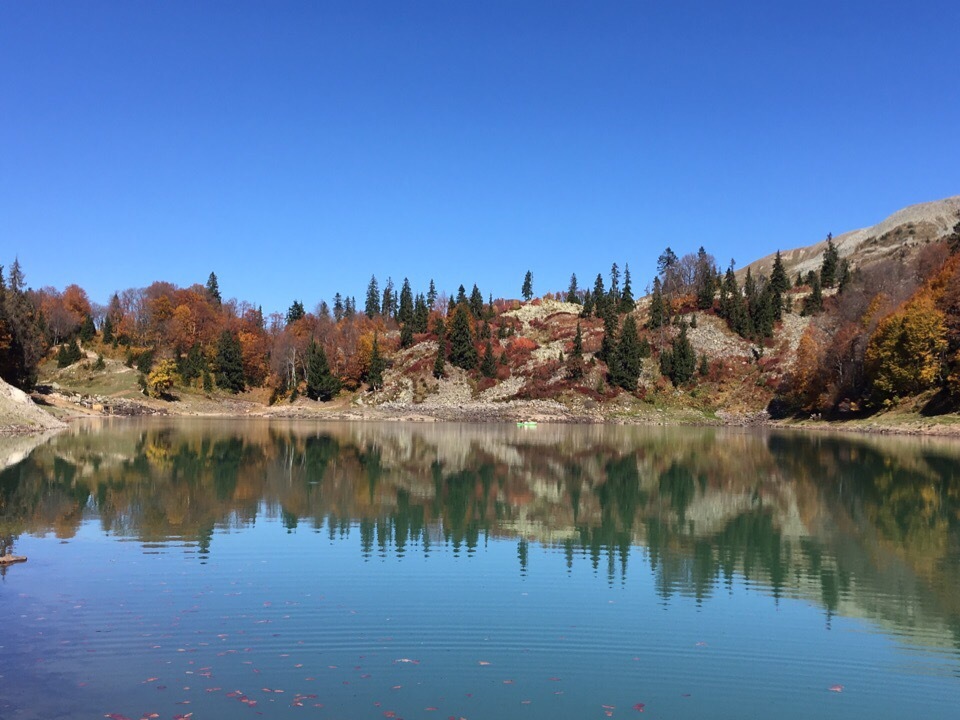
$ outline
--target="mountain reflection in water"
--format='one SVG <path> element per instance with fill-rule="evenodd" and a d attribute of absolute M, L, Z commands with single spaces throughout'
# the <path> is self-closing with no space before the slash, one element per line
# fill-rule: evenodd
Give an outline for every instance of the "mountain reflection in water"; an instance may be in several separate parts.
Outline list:
<path fill-rule="evenodd" d="M 828 624 L 836 614 L 870 619 L 919 644 L 960 646 L 960 446 L 907 439 L 843 437 L 670 428 L 540 426 L 533 432 L 506 426 L 282 423 L 199 421 L 109 423 L 79 426 L 40 445 L 25 459 L 0 471 L 0 536 L 15 547 L 17 536 L 51 533 L 69 540 L 85 522 L 97 522 L 107 534 L 141 541 L 146 549 L 178 543 L 201 562 L 218 551 L 215 531 L 241 529 L 261 517 L 280 519 L 289 532 L 317 531 L 337 537 L 359 534 L 362 557 L 429 555 L 438 544 L 469 556 L 490 537 L 517 539 L 517 572 L 527 573 L 532 542 L 564 550 L 568 572 L 592 572 L 609 584 L 631 582 L 630 548 L 643 548 L 663 603 L 680 594 L 704 603 L 739 577 L 776 600 L 787 596 L 819 603 Z"/>

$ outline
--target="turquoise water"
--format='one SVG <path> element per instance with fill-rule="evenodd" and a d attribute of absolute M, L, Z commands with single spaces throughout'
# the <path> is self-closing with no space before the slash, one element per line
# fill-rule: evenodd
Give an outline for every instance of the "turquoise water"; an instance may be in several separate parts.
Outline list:
<path fill-rule="evenodd" d="M 833 718 L 956 717 L 960 694 L 960 447 L 947 443 L 668 429 L 582 427 L 438 426 L 159 421 L 80 426 L 39 446 L 24 460 L 0 472 L 0 531 L 29 562 L 6 568 L 0 587 L 0 717 L 5 718 L 287 718 L 662 718 Z"/>

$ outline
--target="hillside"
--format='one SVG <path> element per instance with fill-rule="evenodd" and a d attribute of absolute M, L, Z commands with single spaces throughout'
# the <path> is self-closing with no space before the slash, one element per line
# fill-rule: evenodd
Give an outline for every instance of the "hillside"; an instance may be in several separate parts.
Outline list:
<path fill-rule="evenodd" d="M 841 258 L 847 258 L 855 265 L 862 267 L 890 258 L 912 259 L 923 246 L 942 239 L 950 233 L 960 217 L 960 194 L 949 198 L 908 206 L 870 227 L 846 232 L 832 238 Z M 826 238 L 811 245 L 793 249 L 781 249 L 781 257 L 788 275 L 792 278 L 799 273 L 805 274 L 820 267 L 826 247 Z M 739 274 L 744 274 L 748 268 L 755 274 L 770 275 L 776 251 L 740 269 Z"/>
<path fill-rule="evenodd" d="M 786 277 L 773 279 L 773 255 L 725 277 L 706 252 L 675 258 L 656 280 L 654 294 L 635 300 L 613 266 L 608 290 L 600 277 L 593 289 L 521 300 L 485 300 L 476 285 L 469 295 L 462 284 L 456 298 L 412 292 L 405 279 L 401 291 L 384 290 L 382 306 L 373 277 L 364 312 L 357 312 L 355 299 L 337 294 L 332 310 L 322 301 L 312 313 L 296 301 L 286 316 L 266 319 L 248 303 L 221 300 L 213 273 L 207 285 L 180 288 L 164 282 L 118 294 L 95 322 L 83 289 L 25 291 L 13 282 L 3 309 L 31 334 L 17 340 L 33 359 L 0 354 L 0 369 L 11 366 L 36 387 L 36 397 L 64 412 L 92 415 L 150 414 L 493 421 L 519 420 L 636 423 L 766 423 L 770 416 L 843 419 L 882 428 L 937 424 L 937 431 L 954 433 L 960 386 L 960 200 L 959 196 L 903 209 L 873 227 L 845 233 L 828 242 L 781 252 Z M 9 429 L 46 428 L 59 423 L 9 389 L 0 398 L 0 425 Z M 848 272 L 841 281 L 826 272 L 826 248 L 835 247 Z"/>

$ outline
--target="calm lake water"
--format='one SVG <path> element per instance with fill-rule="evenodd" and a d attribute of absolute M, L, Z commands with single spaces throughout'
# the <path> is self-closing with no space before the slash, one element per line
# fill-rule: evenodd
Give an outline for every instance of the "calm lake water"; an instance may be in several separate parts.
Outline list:
<path fill-rule="evenodd" d="M 280 423 L 229 421 L 133 421 L 76 426 L 0 472 L 0 534 L 30 561 L 4 569 L 0 593 L 0 718 L 239 718 L 406 719 L 685 718 L 960 718 L 960 445 L 909 440 L 661 428 Z"/>

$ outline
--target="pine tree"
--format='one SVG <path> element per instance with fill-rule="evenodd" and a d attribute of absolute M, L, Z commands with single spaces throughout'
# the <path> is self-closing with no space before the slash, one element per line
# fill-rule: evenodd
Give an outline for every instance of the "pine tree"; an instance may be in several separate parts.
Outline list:
<path fill-rule="evenodd" d="M 661 353 L 661 372 L 668 377 L 675 386 L 681 385 L 693 378 L 696 366 L 697 358 L 687 336 L 687 325 L 682 323 L 680 332 L 672 343 L 671 350 Z"/>
<path fill-rule="evenodd" d="M 840 263 L 837 281 L 838 293 L 842 294 L 849 286 L 852 277 L 849 260 L 845 257 Z"/>
<path fill-rule="evenodd" d="M 465 370 L 473 369 L 477 366 L 478 358 L 465 304 L 458 304 L 451 324 L 450 335 L 450 363 Z"/>
<path fill-rule="evenodd" d="M 91 341 L 94 337 L 96 332 L 92 316 L 88 314 L 86 314 L 79 330 L 79 337 L 82 342 L 87 343 Z"/>
<path fill-rule="evenodd" d="M 388 276 L 383 292 L 383 298 L 381 306 L 381 314 L 387 318 L 395 317 L 398 304 L 393 282 L 391 277 Z"/>
<path fill-rule="evenodd" d="M 595 355 L 605 362 L 609 366 L 616 361 L 617 333 L 617 314 L 611 309 L 605 313 L 603 318 L 604 324 L 604 333 L 599 351 Z"/>
<path fill-rule="evenodd" d="M 819 280 L 822 287 L 833 287 L 836 280 L 836 275 L 839 265 L 839 254 L 832 240 L 832 234 L 828 234 L 826 247 L 824 251 Z"/>
<path fill-rule="evenodd" d="M 467 303 L 467 297 L 464 285 L 460 284 L 456 295 L 456 299 L 455 303 L 458 305 Z"/>
<path fill-rule="evenodd" d="M 580 313 L 581 317 L 589 317 L 593 314 L 594 306 L 593 294 L 589 289 L 584 292 L 582 309 Z"/>
<path fill-rule="evenodd" d="M 102 340 L 104 344 L 108 344 L 112 343 L 114 339 L 113 328 L 113 324 L 110 316 L 108 313 L 104 319 L 102 325 Z"/>
<path fill-rule="evenodd" d="M 400 336 L 400 346 L 403 348 L 410 348 L 414 343 L 414 335 L 411 321 L 401 325 Z"/>
<path fill-rule="evenodd" d="M 440 379 L 446 376 L 445 367 L 446 341 L 445 325 L 442 318 L 437 318 L 434 328 L 434 332 L 437 336 L 438 349 L 433 368 L 433 374 L 436 379 Z"/>
<path fill-rule="evenodd" d="M 431 278 L 429 282 L 428 293 L 427 291 L 426 302 L 429 309 L 433 309 L 438 295 L 435 285 L 434 280 Z"/>
<path fill-rule="evenodd" d="M 802 315 L 806 316 L 815 315 L 822 311 L 823 306 L 822 287 L 820 278 L 818 274 L 813 273 L 811 280 L 811 292 L 804 300 L 802 310 Z"/>
<path fill-rule="evenodd" d="M 574 272 L 571 276 L 566 298 L 566 302 L 571 303 L 580 304 L 580 301 L 576 274 Z"/>
<path fill-rule="evenodd" d="M 288 310 L 286 317 L 287 324 L 290 325 L 304 317 L 306 313 L 303 303 L 298 300 L 295 300 Z"/>
<path fill-rule="evenodd" d="M 529 269 L 525 275 L 521 290 L 521 294 L 525 301 L 530 301 L 533 296 L 533 277 L 531 272 Z"/>
<path fill-rule="evenodd" d="M 494 378 L 496 375 L 497 368 L 492 346 L 492 341 L 488 339 L 484 348 L 484 352 L 480 362 L 480 371 L 483 376 L 489 378 Z"/>
<path fill-rule="evenodd" d="M 315 400 L 329 401 L 339 392 L 341 385 L 340 379 L 332 374 L 325 351 L 315 340 L 311 340 L 307 353 L 307 377 L 306 390 L 308 398 Z"/>
<path fill-rule="evenodd" d="M 219 289 L 217 277 L 215 273 L 211 271 L 206 284 L 206 291 L 210 300 L 216 307 L 220 307 L 222 303 L 222 299 Z"/>
<path fill-rule="evenodd" d="M 408 278 L 405 277 L 403 283 L 400 293 L 399 300 L 399 304 L 397 316 L 397 321 L 402 324 L 408 324 L 412 322 L 414 309 L 413 294 Z"/>
<path fill-rule="evenodd" d="M 653 288 L 647 326 L 651 329 L 656 329 L 662 327 L 668 323 L 668 316 L 666 311 L 665 302 L 662 292 L 662 288 L 659 277 L 655 277 L 653 284 Z"/>
<path fill-rule="evenodd" d="M 373 342 L 369 366 L 367 374 L 367 380 L 371 390 L 376 390 L 382 388 L 383 384 L 383 374 L 386 368 L 386 362 L 379 349 L 378 335 L 374 334 Z"/>
<path fill-rule="evenodd" d="M 713 307 L 717 276 L 714 259 L 706 253 L 705 249 L 701 246 L 698 250 L 694 273 L 694 281 L 697 305 L 698 309 L 707 310 Z"/>
<path fill-rule="evenodd" d="M 641 368 L 641 356 L 636 323 L 632 314 L 625 317 L 622 327 L 619 341 L 616 350 L 616 361 L 610 368 L 610 382 L 631 392 L 635 391 Z"/>
<path fill-rule="evenodd" d="M 228 330 L 223 330 L 218 341 L 216 361 L 217 371 L 217 386 L 234 393 L 243 391 L 245 387 L 242 358 L 242 351 L 238 338 Z"/>
<path fill-rule="evenodd" d="M 790 282 L 784 268 L 779 248 L 776 253 L 771 273 L 770 282 L 770 286 L 772 293 L 772 307 L 775 320 L 782 319 L 785 295 L 790 288 Z"/>
<path fill-rule="evenodd" d="M 476 319 L 480 319 L 482 317 L 484 309 L 484 304 L 481 292 L 476 284 L 474 284 L 472 290 L 469 301 L 469 305 L 471 313 Z"/>
<path fill-rule="evenodd" d="M 609 296 L 615 303 L 619 301 L 620 287 L 620 273 L 618 265 L 615 261 L 611 267 L 610 276 L 611 282 L 609 292 Z"/>
<path fill-rule="evenodd" d="M 337 292 L 334 297 L 333 314 L 335 322 L 339 323 L 344 318 L 344 302 L 341 293 Z"/>
<path fill-rule="evenodd" d="M 374 274 L 372 275 L 367 290 L 366 299 L 364 311 L 368 318 L 372 318 L 380 314 L 380 298 L 378 282 Z"/>
<path fill-rule="evenodd" d="M 709 373 L 709 362 L 705 353 L 700 356 L 700 360 L 698 368 L 698 372 L 701 377 L 706 377 Z"/>
<path fill-rule="evenodd" d="M 620 298 L 620 312 L 624 313 L 633 312 L 635 305 L 635 300 L 632 293 L 631 273 L 628 264 L 625 264 L 624 275 L 624 283 Z"/>
<path fill-rule="evenodd" d="M 424 333 L 428 331 L 429 315 L 429 310 L 427 302 L 422 293 L 416 296 L 414 303 L 413 321 L 412 323 L 414 332 L 419 333 Z"/>
<path fill-rule="evenodd" d="M 578 321 L 572 348 L 567 360 L 567 366 L 568 376 L 572 379 L 577 380 L 583 377 L 584 372 L 583 361 L 582 338 L 582 332 L 580 323 Z"/>
<path fill-rule="evenodd" d="M 597 317 L 602 317 L 606 316 L 607 295 L 603 281 L 602 274 L 598 273 L 595 281 L 592 295 L 593 305 L 593 314 Z"/>
<path fill-rule="evenodd" d="M 353 318 L 356 314 L 356 300 L 354 296 L 350 296 L 345 299 L 344 304 L 344 318 L 347 319 Z"/>

